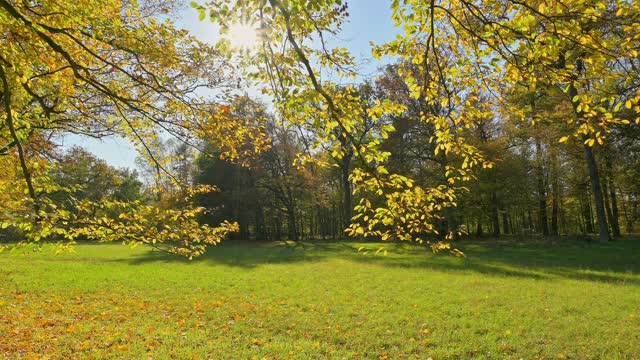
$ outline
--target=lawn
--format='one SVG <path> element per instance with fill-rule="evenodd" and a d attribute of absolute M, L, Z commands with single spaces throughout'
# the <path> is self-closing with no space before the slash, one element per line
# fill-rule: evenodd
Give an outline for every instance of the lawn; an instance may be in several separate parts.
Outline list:
<path fill-rule="evenodd" d="M 255 244 L 229 241 L 209 251 L 207 255 L 191 262 L 144 248 L 132 249 L 118 244 L 78 245 L 74 254 L 25 251 L 0 254 L 0 358 L 69 358 L 178 359 L 261 358 L 280 359 L 341 358 L 496 359 L 640 359 L 640 240 L 625 240 L 604 245 L 580 243 L 511 245 L 472 243 L 461 245 L 468 258 L 437 255 L 407 244 L 386 244 L 387 256 L 356 251 L 363 244 L 319 242 L 296 247 L 279 244 Z M 374 250 L 377 244 L 363 245 Z"/>

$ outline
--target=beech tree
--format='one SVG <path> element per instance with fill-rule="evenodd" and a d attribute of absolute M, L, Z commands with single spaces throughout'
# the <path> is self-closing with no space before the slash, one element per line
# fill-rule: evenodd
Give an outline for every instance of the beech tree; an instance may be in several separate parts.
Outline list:
<path fill-rule="evenodd" d="M 583 143 L 596 206 L 601 241 L 606 241 L 609 236 L 598 169 L 593 151 L 593 146 L 602 145 L 613 126 L 629 124 L 629 118 L 621 116 L 623 108 L 634 109 L 636 114 L 632 121 L 638 122 L 638 102 L 640 95 L 638 87 L 638 49 L 640 24 L 637 2 L 615 1 L 548 1 L 544 2 L 483 0 L 479 1 L 433 1 L 426 3 L 417 1 L 395 2 L 397 9 L 395 15 L 398 22 L 411 23 L 414 27 L 408 27 L 407 35 L 418 34 L 426 27 L 430 28 L 428 38 L 433 44 L 461 50 L 462 64 L 443 69 L 439 76 L 451 81 L 463 81 L 470 90 L 491 92 L 506 87 L 520 91 L 517 86 L 523 82 L 533 94 L 537 91 L 553 92 L 560 88 L 566 95 L 566 101 L 573 107 L 573 114 L 567 114 L 566 121 L 574 126 L 573 136 Z M 527 109 L 511 108 L 507 111 L 519 113 L 524 119 Z M 497 106 L 502 104 L 502 97 L 496 96 L 493 101 Z M 406 40 L 398 40 L 397 45 L 408 45 Z M 561 142 L 568 141 L 568 136 L 557 139 Z M 464 79 L 474 75 L 473 81 Z"/>
<path fill-rule="evenodd" d="M 190 256 L 202 254 L 207 244 L 217 243 L 229 232 L 237 229 L 237 225 L 226 222 L 215 228 L 200 225 L 195 217 L 204 210 L 189 206 L 183 209 L 163 209 L 135 202 L 111 201 L 97 203 L 86 200 L 78 203 L 74 213 L 58 208 L 48 200 L 46 194 L 69 190 L 52 183 L 46 173 L 56 165 L 48 153 L 61 136 L 71 133 L 94 137 L 118 135 L 129 139 L 154 166 L 158 173 L 170 173 L 166 159 L 159 157 L 153 146 L 158 136 L 173 136 L 189 146 L 196 146 L 195 139 L 205 136 L 216 140 L 231 159 L 259 149 L 264 143 L 258 128 L 246 128 L 228 116 L 229 106 L 200 95 L 200 88 L 214 88 L 221 92 L 234 86 L 237 81 L 229 81 L 230 70 L 216 50 L 190 36 L 187 31 L 176 28 L 171 18 L 178 3 L 169 0 L 132 2 L 116 0 L 71 2 L 45 1 L 34 2 L 0 0 L 0 31 L 4 40 L 0 45 L 0 118 L 0 155 L 14 167 L 21 183 L 13 180 L 2 184 L 2 192 L 27 194 L 11 205 L 16 210 L 3 217 L 2 227 L 14 226 L 24 232 L 28 240 L 39 241 L 55 236 L 71 240 L 81 235 L 101 241 L 120 240 L 131 243 L 147 243 L 160 249 Z M 239 149 L 248 137 L 254 140 L 250 148 Z M 190 193 L 214 189 L 191 189 Z"/>
<path fill-rule="evenodd" d="M 338 33 L 348 10 L 341 0 L 248 1 L 214 3 L 198 6 L 204 19 L 207 14 L 224 28 L 236 19 L 250 19 L 262 33 L 263 43 L 248 71 L 268 85 L 266 90 L 275 98 L 278 111 L 290 122 L 298 123 L 315 111 L 308 103 L 322 103 L 322 113 L 312 115 L 320 120 L 316 128 L 320 139 L 329 139 L 337 128 L 353 147 L 354 153 L 361 161 L 361 166 L 353 169 L 351 176 L 355 192 L 367 194 L 355 208 L 356 212 L 349 233 L 355 235 L 390 237 L 422 240 L 420 234 L 437 232 L 434 226 L 443 210 L 455 206 L 456 195 L 465 189 L 460 184 L 473 176 L 473 169 L 492 166 L 477 149 L 457 133 L 477 123 L 499 115 L 496 109 L 501 108 L 526 118 L 526 110 L 506 105 L 503 96 L 524 83 L 532 93 L 561 90 L 573 110 L 564 120 L 574 126 L 572 136 L 583 143 L 600 226 L 600 241 L 609 239 L 598 170 L 593 149 L 603 144 L 612 126 L 630 124 L 629 118 L 620 115 L 625 108 L 636 112 L 631 121 L 639 122 L 638 54 L 640 35 L 639 4 L 633 1 L 515 1 L 511 0 L 391 1 L 393 20 L 405 32 L 392 41 L 373 48 L 374 56 L 397 56 L 418 67 L 417 71 L 410 66 L 402 65 L 397 70 L 409 85 L 412 97 L 442 111 L 420 113 L 420 121 L 434 127 L 434 153 L 444 153 L 447 158 L 443 183 L 422 187 L 406 176 L 389 173 L 385 165 L 390 154 L 380 149 L 380 141 L 373 141 L 363 147 L 356 146 L 350 131 L 365 118 L 355 99 L 335 92 L 336 84 L 322 79 L 319 74 L 327 70 L 344 77 L 355 77 L 354 60 L 345 48 L 329 48 L 324 40 L 325 36 Z M 400 103 L 384 102 L 366 111 L 375 119 L 406 110 Z M 384 198 L 384 206 L 373 206 L 369 199 L 376 196 Z M 393 129 L 389 127 L 379 133 L 384 139 Z M 556 140 L 563 142 L 571 137 L 564 136 Z M 223 41 L 220 49 L 229 49 Z"/>
<path fill-rule="evenodd" d="M 380 121 L 385 116 L 402 113 L 406 107 L 388 100 L 378 101 L 365 109 L 356 91 L 335 82 L 323 80 L 319 75 L 323 71 L 332 72 L 336 77 L 355 78 L 354 60 L 345 48 L 329 48 L 323 37 L 338 32 L 347 15 L 347 7 L 340 1 L 287 1 L 271 0 L 267 2 L 257 1 L 243 1 L 232 4 L 215 2 L 204 5 L 193 4 L 200 10 L 202 19 L 208 14 L 212 20 L 222 24 L 223 29 L 237 19 L 248 19 L 258 26 L 264 40 L 261 47 L 248 63 L 247 72 L 265 84 L 264 91 L 272 95 L 275 107 L 280 117 L 291 124 L 304 124 L 308 118 L 314 119 L 313 129 L 318 143 L 334 143 L 330 151 L 337 159 L 346 156 L 345 143 L 359 163 L 353 167 L 350 177 L 355 194 L 361 199 L 354 207 L 355 214 L 347 231 L 349 235 L 423 241 L 431 234 L 438 233 L 435 223 L 444 208 L 455 206 L 455 189 L 452 185 L 458 180 L 469 180 L 468 169 L 446 168 L 445 182 L 427 187 L 416 186 L 415 181 L 405 175 L 389 172 L 387 164 L 391 153 L 382 150 L 380 146 L 393 130 L 393 126 L 386 124 L 379 126 L 375 137 L 359 146 L 353 130 L 363 128 L 366 121 Z M 442 126 L 435 140 L 437 151 L 458 156 L 466 168 L 484 164 L 481 154 L 452 134 L 449 126 Z M 300 162 L 311 161 L 328 166 L 309 156 L 300 155 Z M 228 43 L 224 40 L 218 45 L 221 50 L 229 49 Z M 420 90 L 411 92 L 417 96 L 426 96 Z M 436 122 L 434 118 L 425 115 L 423 120 Z M 321 43 L 320 47 L 311 46 L 316 39 Z M 340 135 L 346 142 L 336 141 Z"/>

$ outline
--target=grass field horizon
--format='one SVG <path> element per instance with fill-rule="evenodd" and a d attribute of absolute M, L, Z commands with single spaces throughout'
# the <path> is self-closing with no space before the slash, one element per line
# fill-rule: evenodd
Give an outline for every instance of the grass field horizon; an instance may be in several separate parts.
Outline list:
<path fill-rule="evenodd" d="M 629 239 L 605 244 L 565 242 L 551 246 L 542 243 L 514 244 L 472 241 L 459 244 L 467 258 L 431 254 L 429 250 L 404 243 L 304 242 L 302 246 L 228 240 L 192 262 L 143 247 L 133 249 L 117 244 L 78 244 L 74 253 L 55 255 L 50 252 L 17 251 L 0 254 L 0 356 L 7 358 L 32 358 L 219 359 L 397 358 L 438 359 L 501 358 L 526 359 L 639 359 L 640 351 L 640 240 Z M 389 254 L 373 254 L 382 245 Z M 370 250 L 365 256 L 360 246 Z"/>

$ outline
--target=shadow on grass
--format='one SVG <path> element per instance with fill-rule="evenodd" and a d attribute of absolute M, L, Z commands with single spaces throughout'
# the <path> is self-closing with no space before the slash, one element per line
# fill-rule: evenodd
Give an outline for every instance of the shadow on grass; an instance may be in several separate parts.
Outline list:
<path fill-rule="evenodd" d="M 379 264 L 385 266 L 412 268 L 427 268 L 448 271 L 469 271 L 492 275 L 512 276 L 525 278 L 540 279 L 559 277 L 564 278 L 605 282 L 627 283 L 640 286 L 640 240 L 623 240 L 605 244 L 588 244 L 577 242 L 567 242 L 553 246 L 543 243 L 523 244 L 485 243 L 477 242 L 466 244 L 459 244 L 467 257 L 463 258 L 436 255 L 420 257 L 408 255 L 393 256 L 388 259 L 376 257 L 360 257 L 359 261 Z"/>
<path fill-rule="evenodd" d="M 536 279 L 564 278 L 605 282 L 627 283 L 640 286 L 640 240 L 622 240 L 605 244 L 589 244 L 569 241 L 552 247 L 545 243 L 514 244 L 483 242 L 478 241 L 458 244 L 467 257 L 459 258 L 442 253 L 434 256 L 429 249 L 405 243 L 368 243 L 364 244 L 351 241 L 333 242 L 314 241 L 296 244 L 227 241 L 216 247 L 212 247 L 205 255 L 190 262 L 219 264 L 236 267 L 251 268 L 267 264 L 282 264 L 312 262 L 337 258 L 380 266 L 414 269 L 427 269 L 452 272 L 474 272 L 496 276 L 507 276 Z M 189 263 L 189 260 L 157 251 L 151 251 L 131 259 L 124 260 L 136 265 L 152 262 L 170 262 Z M 373 254 L 381 245 L 389 251 L 387 256 Z M 357 250 L 363 245 L 369 252 L 365 255 Z"/>
<path fill-rule="evenodd" d="M 251 268 L 266 264 L 278 264 L 315 261 L 330 257 L 332 253 L 315 251 L 319 249 L 316 245 L 307 244 L 301 245 L 278 243 L 264 243 L 229 240 L 219 245 L 210 247 L 206 254 L 192 260 L 189 260 L 180 256 L 165 253 L 160 251 L 154 250 L 148 252 L 130 259 L 123 260 L 131 263 L 135 265 L 139 265 L 154 262 L 179 263 L 199 263 L 206 262 L 236 267 Z"/>

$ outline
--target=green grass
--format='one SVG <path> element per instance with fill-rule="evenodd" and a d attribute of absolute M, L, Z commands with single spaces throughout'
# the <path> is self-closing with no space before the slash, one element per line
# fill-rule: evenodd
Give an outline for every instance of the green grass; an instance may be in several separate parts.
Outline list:
<path fill-rule="evenodd" d="M 175 359 L 264 358 L 398 358 L 439 359 L 502 358 L 640 359 L 640 241 L 627 240 L 608 244 L 523 245 L 463 244 L 467 259 L 443 255 L 434 256 L 423 249 L 404 244 L 386 244 L 388 256 L 357 253 L 358 243 L 306 243 L 304 248 L 274 244 L 257 245 L 230 241 L 210 251 L 205 257 L 191 262 L 141 248 L 132 249 L 119 245 L 77 245 L 75 254 L 36 253 L 29 251 L 0 254 L 0 358 L 74 358 Z M 375 250 L 377 244 L 364 245 Z"/>

